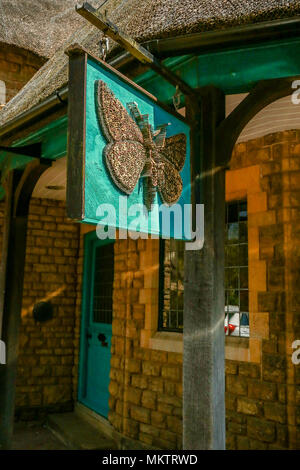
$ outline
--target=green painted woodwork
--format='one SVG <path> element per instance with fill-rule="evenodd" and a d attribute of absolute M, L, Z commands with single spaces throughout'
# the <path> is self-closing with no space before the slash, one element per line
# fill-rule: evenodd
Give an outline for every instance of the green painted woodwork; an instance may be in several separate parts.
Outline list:
<path fill-rule="evenodd" d="M 42 158 L 45 158 L 55 160 L 62 157 L 66 155 L 67 141 L 67 126 L 68 122 L 67 115 L 66 115 L 56 120 L 51 122 L 47 125 L 24 138 L 13 142 L 12 146 L 23 146 L 31 144 L 38 142 L 42 142 Z"/>
<path fill-rule="evenodd" d="M 248 92 L 256 82 L 261 80 L 300 75 L 300 38 L 290 40 L 269 42 L 239 49 L 192 56 L 184 56 L 166 59 L 163 63 L 173 70 L 193 88 L 202 87 L 206 85 L 214 85 L 222 89 L 225 94 L 232 94 Z M 153 71 L 150 70 L 137 78 L 136 82 L 163 102 L 171 102 L 171 98 L 174 93 L 174 87 L 165 81 Z"/>
<path fill-rule="evenodd" d="M 34 159 L 25 155 L 15 154 L 11 152 L 3 151 L 0 154 L 0 162 L 1 180 L 1 184 L 5 180 L 7 175 L 10 170 L 19 168 L 20 169 L 25 168 L 27 164 Z M 4 198 L 5 192 L 3 186 L 0 186 L 0 199 Z"/>
<path fill-rule="evenodd" d="M 98 323 L 94 321 L 93 310 L 96 265 L 96 251 L 98 247 L 105 247 L 114 242 L 109 240 L 102 241 L 98 239 L 95 232 L 91 232 L 85 235 L 84 244 L 84 262 L 83 283 L 82 318 L 80 340 L 79 382 L 78 389 L 78 397 L 79 401 L 102 416 L 107 417 L 109 409 L 108 403 L 109 397 L 109 380 L 111 351 L 111 343 L 112 327 L 111 323 Z M 107 346 L 103 347 L 98 339 L 98 335 L 102 333 L 106 335 Z M 102 261 L 98 259 L 98 263 Z"/>
<path fill-rule="evenodd" d="M 100 126 L 95 103 L 95 83 L 99 80 L 103 81 L 122 104 L 128 114 L 128 121 L 130 118 L 130 111 L 127 103 L 135 102 L 138 106 L 140 113 L 149 116 L 149 122 L 156 130 L 160 125 L 167 124 L 167 138 L 181 133 L 186 135 L 186 156 L 185 163 L 180 173 L 183 183 L 183 189 L 177 204 L 183 208 L 186 204 L 186 214 L 182 211 L 182 228 L 185 222 L 185 237 L 190 240 L 190 216 L 187 205 L 191 203 L 191 195 L 190 176 L 191 172 L 189 157 L 190 153 L 189 138 L 190 129 L 186 122 L 173 114 L 169 113 L 147 94 L 131 83 L 124 77 L 94 60 L 89 58 L 87 62 L 86 83 L 86 129 L 83 137 L 85 150 L 83 175 L 84 181 L 84 207 L 83 222 L 106 225 L 112 227 L 117 227 L 134 231 L 159 234 L 163 231 L 167 237 L 169 228 L 161 223 L 157 205 L 162 203 L 157 192 L 154 201 L 154 208 L 147 213 L 143 208 L 143 198 L 142 181 L 141 177 L 132 192 L 128 195 L 121 191 L 114 182 L 107 168 L 104 156 L 104 150 L 108 144 L 108 140 L 104 135 Z M 103 206 L 108 204 L 116 211 L 114 215 L 109 209 Z M 101 212 L 98 208 L 99 204 L 103 204 Z M 165 207 L 166 213 L 170 209 Z M 130 163 L 130 154 L 127 159 Z"/>
<path fill-rule="evenodd" d="M 66 155 L 67 141 L 67 116 L 63 116 L 63 117 L 50 123 L 46 126 L 31 134 L 25 138 L 13 142 L 10 146 L 23 146 L 39 142 L 42 142 L 42 158 L 53 160 L 58 159 Z M 10 169 L 23 168 L 34 159 L 27 156 L 18 155 L 11 152 L 1 151 L 0 154 L 0 160 L 1 182 L 4 179 L 6 174 Z M 5 193 L 2 186 L 0 186 L 0 198 L 1 200 Z"/>

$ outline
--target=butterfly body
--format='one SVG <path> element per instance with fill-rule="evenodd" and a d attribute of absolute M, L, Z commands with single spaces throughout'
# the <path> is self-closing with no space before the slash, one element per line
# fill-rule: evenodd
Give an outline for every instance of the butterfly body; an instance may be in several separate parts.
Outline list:
<path fill-rule="evenodd" d="M 104 149 L 104 158 L 109 172 L 114 182 L 121 191 L 127 194 L 131 194 L 141 176 L 143 180 L 143 197 L 145 206 L 150 210 L 158 190 L 163 202 L 168 205 L 174 204 L 180 197 L 182 190 L 182 182 L 179 172 L 184 167 L 186 148 L 186 136 L 182 133 L 166 139 L 166 124 L 159 126 L 155 132 L 148 121 L 148 116 L 140 113 L 136 103 L 128 103 L 130 115 L 103 81 L 99 80 L 96 84 L 96 106 L 99 123 L 103 133 L 108 142 Z"/>

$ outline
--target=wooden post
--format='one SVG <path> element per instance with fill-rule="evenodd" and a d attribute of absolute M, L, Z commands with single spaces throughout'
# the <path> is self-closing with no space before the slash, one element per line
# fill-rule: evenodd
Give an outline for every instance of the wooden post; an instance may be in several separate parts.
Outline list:
<path fill-rule="evenodd" d="M 224 359 L 225 355 L 224 322 L 224 238 L 225 216 L 225 168 L 218 165 L 216 130 L 225 117 L 225 98 L 221 91 L 213 87 L 205 87 L 199 91 L 199 100 L 198 107 L 194 99 L 186 98 L 188 119 L 195 123 L 191 140 L 193 177 L 195 184 L 195 202 L 204 204 L 205 235 L 204 246 L 200 251 L 185 251 L 184 320 L 183 408 L 183 448 L 187 450 L 213 450 L 225 448 L 225 384 Z"/>
<path fill-rule="evenodd" d="M 0 338 L 2 338 L 3 316 L 6 281 L 7 258 L 8 248 L 10 229 L 10 221 L 12 208 L 13 194 L 14 191 L 13 186 L 13 180 L 16 178 L 13 178 L 14 172 L 9 172 L 6 179 L 5 184 L 4 182 L 6 196 L 5 194 L 4 215 L 4 220 L 2 233 L 3 237 L 2 242 L 1 261 L 0 268 Z"/>
<path fill-rule="evenodd" d="M 0 449 L 10 449 L 13 430 L 15 403 L 15 387 L 16 383 L 19 333 L 20 325 L 26 245 L 27 226 L 30 198 L 35 185 L 43 171 L 49 167 L 49 162 L 42 163 L 35 161 L 26 166 L 25 171 L 11 170 L 11 182 L 8 186 L 10 189 L 6 196 L 7 200 L 7 207 L 5 224 L 8 237 L 4 237 L 3 248 L 7 250 L 5 263 L 0 273 L 6 279 L 1 279 L 0 285 L 4 287 L 2 294 L 3 316 L 2 338 L 6 345 L 6 365 L 0 365 Z"/>
<path fill-rule="evenodd" d="M 191 142 L 192 182 L 194 180 L 194 202 L 204 204 L 205 222 L 204 232 L 205 238 L 203 249 L 199 251 L 186 251 L 185 260 L 184 337 L 183 404 L 183 449 L 225 449 L 225 403 L 224 342 L 224 251 L 225 199 L 225 170 L 230 160 L 235 143 L 244 126 L 263 108 L 274 101 L 290 94 L 292 89 L 292 84 L 296 77 L 286 77 L 281 79 L 267 80 L 258 82 L 243 101 L 225 118 L 225 98 L 222 92 L 214 86 L 198 89 L 199 102 L 193 97 L 186 96 L 187 118 L 194 123 Z"/>

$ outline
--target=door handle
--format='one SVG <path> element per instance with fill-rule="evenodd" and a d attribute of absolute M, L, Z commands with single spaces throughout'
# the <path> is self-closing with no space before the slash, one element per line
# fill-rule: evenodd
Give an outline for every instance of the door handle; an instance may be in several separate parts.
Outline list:
<path fill-rule="evenodd" d="M 101 333 L 98 334 L 98 339 L 101 343 L 102 347 L 107 347 L 108 345 L 108 343 L 107 343 L 105 334 Z"/>

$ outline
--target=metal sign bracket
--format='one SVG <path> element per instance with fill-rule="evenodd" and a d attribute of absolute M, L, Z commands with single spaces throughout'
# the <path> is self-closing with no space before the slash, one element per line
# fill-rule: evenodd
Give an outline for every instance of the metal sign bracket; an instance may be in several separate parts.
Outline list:
<path fill-rule="evenodd" d="M 143 64 L 147 65 L 185 95 L 196 95 L 196 92 L 184 81 L 162 63 L 151 53 L 132 38 L 123 32 L 103 14 L 93 7 L 87 2 L 85 2 L 76 6 L 76 11 L 82 16 L 104 33 L 104 35 L 109 37 L 130 53 Z"/>

